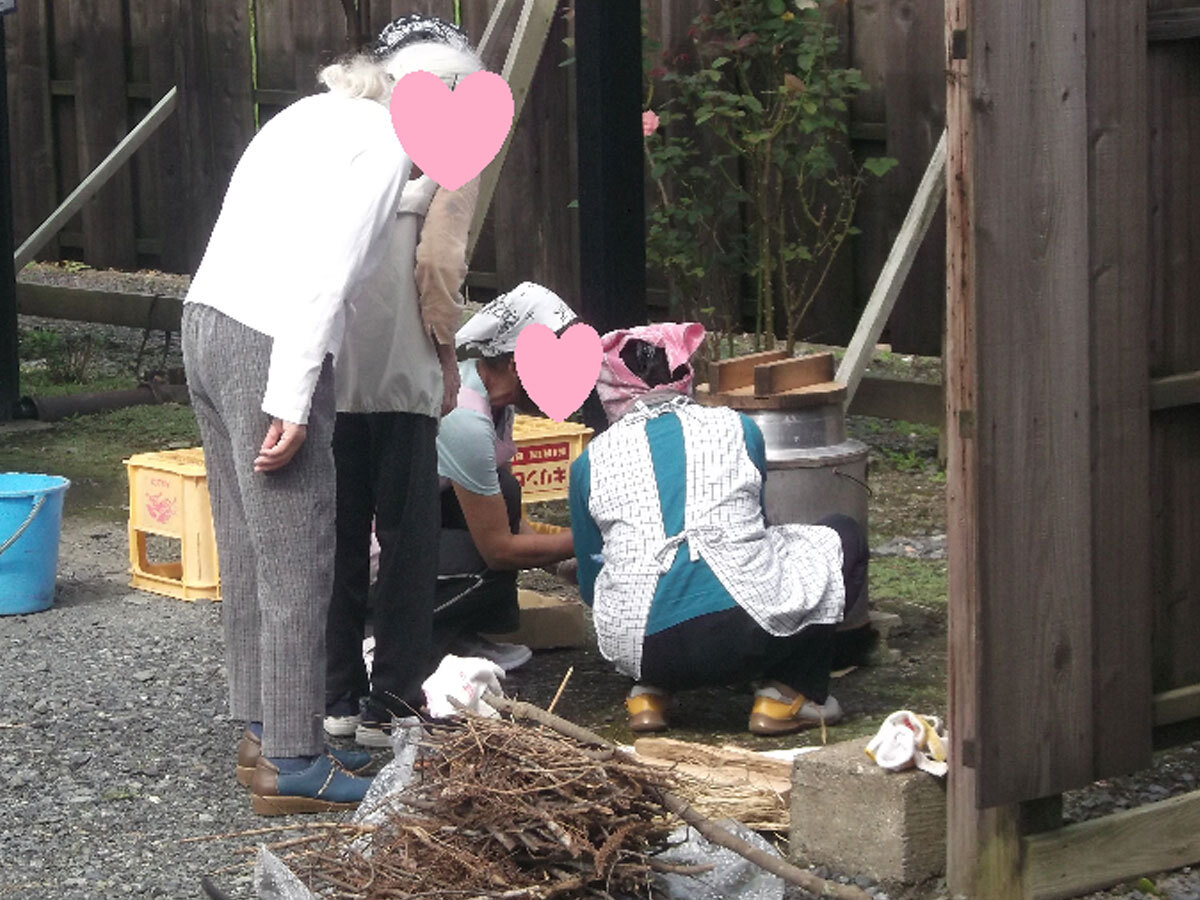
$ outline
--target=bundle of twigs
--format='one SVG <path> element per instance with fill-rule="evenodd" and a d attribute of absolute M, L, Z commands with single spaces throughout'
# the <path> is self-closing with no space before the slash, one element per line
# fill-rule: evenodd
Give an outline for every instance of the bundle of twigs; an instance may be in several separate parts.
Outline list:
<path fill-rule="evenodd" d="M 669 776 L 610 751 L 591 749 L 554 732 L 517 725 L 506 720 L 471 718 L 458 727 L 439 727 L 425 738 L 416 778 L 399 799 L 400 803 L 369 832 L 348 830 L 331 834 L 329 843 L 319 849 L 309 845 L 283 857 L 295 873 L 320 895 L 341 898 L 509 898 L 517 900 L 625 895 L 650 896 L 651 853 L 664 847 L 669 825 L 664 816 L 662 793 L 669 785 Z"/>

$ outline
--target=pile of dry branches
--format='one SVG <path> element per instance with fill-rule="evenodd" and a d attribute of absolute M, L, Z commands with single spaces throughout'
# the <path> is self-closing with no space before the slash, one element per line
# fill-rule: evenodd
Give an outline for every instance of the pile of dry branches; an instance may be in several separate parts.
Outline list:
<path fill-rule="evenodd" d="M 668 827 L 661 793 L 670 787 L 668 774 L 642 766 L 611 750 L 587 748 L 558 734 L 497 719 L 468 718 L 460 727 L 437 728 L 425 738 L 415 780 L 397 799 L 402 802 L 368 832 L 344 828 L 331 833 L 327 845 L 318 850 L 312 843 L 283 857 L 292 870 L 317 893 L 336 898 L 510 898 L 516 900 L 624 895 L 650 896 L 651 854 L 664 846 Z"/>

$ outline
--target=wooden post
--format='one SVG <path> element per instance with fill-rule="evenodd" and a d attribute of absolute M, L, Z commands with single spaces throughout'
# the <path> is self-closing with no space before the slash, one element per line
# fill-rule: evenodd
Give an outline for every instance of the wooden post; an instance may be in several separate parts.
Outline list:
<path fill-rule="evenodd" d="M 1145 9 L 1117 9 L 1099 0 L 1071 0 L 1049 7 L 1032 0 L 992 3 L 950 0 L 947 4 L 948 90 L 948 291 L 947 342 L 950 734 L 948 877 L 952 891 L 975 897 L 1019 897 L 1028 861 L 1019 844 L 1029 830 L 1028 803 L 1149 762 L 1150 729 L 1148 435 L 1146 242 L 1145 58 Z"/>
<path fill-rule="evenodd" d="M 643 139 L 641 131 L 641 12 L 638 0 L 576 0 L 577 129 L 579 162 L 580 268 L 581 315 L 600 332 L 646 321 Z"/>
<path fill-rule="evenodd" d="M 15 270 L 7 251 L 14 244 L 12 211 L 13 207 L 7 77 L 7 59 L 0 60 L 0 252 L 0 338 L 0 421 L 7 421 L 14 416 L 19 395 L 18 326 L 15 287 Z M 5 14 L 0 12 L 0 49 L 5 47 Z"/>
<path fill-rule="evenodd" d="M 977 808 L 975 775 L 977 736 L 976 707 L 977 677 L 978 535 L 975 509 L 977 460 L 974 426 L 975 394 L 975 315 L 972 222 L 973 190 L 967 53 L 969 0 L 946 0 L 947 95 L 947 298 L 945 360 L 947 459 L 946 465 L 948 569 L 948 698 L 950 746 L 947 804 L 947 881 L 953 895 L 973 895 L 984 826 Z M 998 824 L 990 831 L 1002 832 Z"/>

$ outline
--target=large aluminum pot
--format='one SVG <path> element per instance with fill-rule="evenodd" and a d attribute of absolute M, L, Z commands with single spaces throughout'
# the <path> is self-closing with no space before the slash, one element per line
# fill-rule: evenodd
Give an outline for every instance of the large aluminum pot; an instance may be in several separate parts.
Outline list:
<path fill-rule="evenodd" d="M 868 448 L 863 442 L 845 438 L 844 415 L 840 405 L 827 404 L 807 409 L 748 413 L 764 434 L 768 470 L 765 489 L 765 513 L 768 524 L 812 523 L 829 514 L 840 513 L 852 517 L 867 531 L 869 490 L 867 479 Z M 843 627 L 853 627 L 863 622 L 845 622 Z M 868 606 L 865 601 L 860 608 L 865 615 Z"/>

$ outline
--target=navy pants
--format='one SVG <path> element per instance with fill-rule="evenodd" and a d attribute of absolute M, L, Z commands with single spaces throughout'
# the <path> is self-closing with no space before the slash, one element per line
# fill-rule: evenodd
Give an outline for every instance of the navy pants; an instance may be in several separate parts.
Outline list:
<path fill-rule="evenodd" d="M 826 701 L 837 638 L 837 624 L 813 625 L 785 638 L 769 634 L 740 606 L 694 618 L 644 638 L 641 671 L 643 682 L 671 692 L 763 679 L 780 681 L 818 704 Z M 856 520 L 840 514 L 828 516 L 814 523 L 835 529 L 843 541 L 843 574 L 848 611 L 864 593 L 869 553 L 865 533 Z"/>

